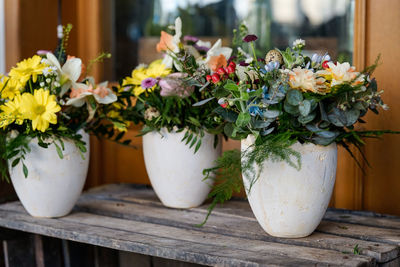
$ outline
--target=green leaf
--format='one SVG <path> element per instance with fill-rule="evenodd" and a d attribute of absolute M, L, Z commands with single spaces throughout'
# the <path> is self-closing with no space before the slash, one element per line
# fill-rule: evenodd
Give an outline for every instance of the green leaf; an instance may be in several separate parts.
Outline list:
<path fill-rule="evenodd" d="M 63 159 L 63 155 L 62 151 L 60 147 L 57 143 L 54 142 L 54 144 L 56 148 L 56 150 L 60 159 Z"/>
<path fill-rule="evenodd" d="M 306 100 L 305 100 L 301 102 L 300 103 L 298 107 L 300 114 L 304 117 L 308 115 L 310 113 L 311 109 L 311 105 L 310 101 Z"/>
<path fill-rule="evenodd" d="M 201 146 L 202 142 L 202 141 L 200 138 L 199 141 L 198 141 L 196 146 L 195 149 L 195 153 L 198 151 Z"/>
<path fill-rule="evenodd" d="M 189 137 L 187 138 L 186 145 L 189 144 L 189 143 L 192 139 L 193 137 L 193 133 L 190 133 Z"/>
<path fill-rule="evenodd" d="M 197 136 L 195 136 L 192 141 L 190 145 L 190 148 L 192 148 L 197 141 Z"/>
<path fill-rule="evenodd" d="M 306 116 L 299 116 L 298 119 L 299 122 L 304 125 L 305 124 L 306 124 L 312 121 L 316 117 L 316 113 L 314 112 L 312 113 L 311 113 Z"/>
<path fill-rule="evenodd" d="M 243 127 L 247 125 L 250 121 L 251 119 L 251 115 L 247 112 L 241 112 L 238 116 L 237 120 L 236 121 L 236 125 L 239 127 Z"/>
<path fill-rule="evenodd" d="M 22 165 L 24 175 L 26 179 L 28 176 L 28 170 L 25 164 L 23 162 L 23 167 Z"/>
<path fill-rule="evenodd" d="M 190 132 L 186 131 L 183 138 L 181 140 L 182 143 L 189 135 L 189 133 Z"/>
<path fill-rule="evenodd" d="M 13 168 L 19 163 L 20 159 L 21 158 L 18 158 L 14 160 L 13 161 L 11 165 Z"/>
<path fill-rule="evenodd" d="M 238 85 L 237 85 L 234 83 L 228 82 L 230 83 L 226 83 L 224 87 L 226 89 L 232 91 L 238 91 L 239 89 Z"/>
<path fill-rule="evenodd" d="M 298 106 L 303 100 L 303 96 L 300 91 L 292 89 L 288 91 L 287 96 L 286 98 L 289 104 L 293 106 Z"/>
<path fill-rule="evenodd" d="M 288 103 L 288 101 L 285 101 L 284 104 L 284 110 L 288 113 L 295 116 L 299 115 L 299 111 L 298 106 L 294 106 Z"/>
<path fill-rule="evenodd" d="M 281 111 L 277 110 L 267 110 L 263 112 L 263 117 L 271 119 L 274 119 L 280 115 L 281 115 Z"/>

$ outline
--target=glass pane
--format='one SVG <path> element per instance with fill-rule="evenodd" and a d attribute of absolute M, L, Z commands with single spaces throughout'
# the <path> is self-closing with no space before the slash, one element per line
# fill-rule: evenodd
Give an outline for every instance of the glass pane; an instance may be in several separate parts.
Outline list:
<path fill-rule="evenodd" d="M 129 75 L 133 67 L 140 63 L 148 63 L 160 57 L 155 48 L 161 30 L 165 30 L 167 26 L 173 24 L 176 17 L 180 16 L 183 22 L 183 33 L 199 37 L 203 40 L 214 41 L 221 37 L 225 46 L 229 45 L 233 30 L 244 20 L 250 31 L 258 36 L 257 47 L 264 54 L 271 48 L 285 48 L 298 38 L 306 39 L 308 53 L 328 51 L 333 59 L 351 61 L 352 56 L 353 40 L 354 0 L 115 0 L 113 11 L 114 36 L 112 36 L 114 61 L 114 79 Z"/>

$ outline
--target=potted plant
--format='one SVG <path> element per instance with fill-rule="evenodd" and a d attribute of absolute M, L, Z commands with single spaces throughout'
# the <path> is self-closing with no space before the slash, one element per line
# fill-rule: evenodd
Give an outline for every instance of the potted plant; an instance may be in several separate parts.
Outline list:
<path fill-rule="evenodd" d="M 204 77 L 193 78 L 192 74 L 196 72 L 207 73 L 220 64 L 226 64 L 231 52 L 230 48 L 221 47 L 221 39 L 212 46 L 209 42 L 204 42 L 192 36 L 185 36 L 181 42 L 182 34 L 181 30 L 182 24 L 181 19 L 177 17 L 174 28 L 174 35 L 162 31 L 160 41 L 157 45 L 157 50 L 164 53 L 164 59 L 152 62 L 149 66 L 141 64 L 132 71 L 132 75 L 122 80 L 122 87 L 133 92 L 137 99 L 135 107 L 137 114 L 137 119 L 144 124 L 141 134 L 143 138 L 143 150 L 146 168 L 152 185 L 157 195 L 165 206 L 175 208 L 189 208 L 201 205 L 206 198 L 212 186 L 212 181 L 203 181 L 203 169 L 212 167 L 215 161 L 220 154 L 220 145 L 218 134 L 222 132 L 221 118 L 212 111 L 219 105 L 212 101 L 206 103 L 202 101 L 211 97 L 210 93 L 200 88 L 207 83 Z M 198 102 L 204 103 L 201 107 L 192 106 Z"/>
<path fill-rule="evenodd" d="M 68 25 L 64 30 L 64 38 L 55 54 L 45 51 L 39 51 L 37 55 L 19 62 L 16 66 L 11 69 L 7 76 L 2 76 L 0 86 L 0 126 L 2 134 L 0 142 L 1 168 L 2 178 L 11 179 L 16 192 L 24 207 L 32 216 L 41 217 L 56 217 L 63 216 L 69 213 L 77 200 L 83 188 L 88 169 L 90 144 L 89 139 L 89 134 L 113 137 L 114 129 L 124 131 L 129 123 L 124 117 L 128 111 L 127 107 L 129 98 L 129 93 L 109 89 L 106 82 L 99 84 L 95 84 L 94 79 L 82 73 L 83 64 L 80 58 L 66 56 L 64 45 L 72 26 Z M 102 54 L 88 66 L 87 70 L 91 69 L 91 64 L 110 56 L 107 54 Z M 121 135 L 117 136 L 117 140 L 121 139 Z"/>
<path fill-rule="evenodd" d="M 211 74 L 212 82 L 207 88 L 225 110 L 221 114 L 227 123 L 224 128 L 225 134 L 231 138 L 241 140 L 241 152 L 228 151 L 218 161 L 217 167 L 204 170 L 209 174 L 219 174 L 220 182 L 210 195 L 214 199 L 209 211 L 219 202 L 223 202 L 231 197 L 233 190 L 240 190 L 241 182 L 238 173 L 242 173 L 244 185 L 252 211 L 263 229 L 271 235 L 281 237 L 303 237 L 312 233 L 321 221 L 330 200 L 335 180 L 337 160 L 337 145 L 341 145 L 353 155 L 349 148 L 351 144 L 359 150 L 364 144 L 363 138 L 377 137 L 384 133 L 394 133 L 390 131 L 369 131 L 359 130 L 355 127 L 355 123 L 364 123 L 362 118 L 370 110 L 378 114 L 378 108 L 388 109 L 381 99 L 382 91 L 378 91 L 376 80 L 369 78 L 377 63 L 363 71 L 359 72 L 347 62 L 333 62 L 328 54 L 308 56 L 302 53 L 305 43 L 302 39 L 296 40 L 292 46 L 283 51 L 276 49 L 270 51 L 262 58 L 257 58 L 254 43 L 258 38 L 254 35 L 248 35 L 242 27 L 242 36 L 235 37 L 251 49 L 249 54 L 239 47 L 229 64 L 235 71 L 225 69 Z"/>

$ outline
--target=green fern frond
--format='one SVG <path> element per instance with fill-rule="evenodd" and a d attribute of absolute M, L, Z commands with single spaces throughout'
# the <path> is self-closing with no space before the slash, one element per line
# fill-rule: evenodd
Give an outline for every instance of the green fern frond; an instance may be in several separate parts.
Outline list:
<path fill-rule="evenodd" d="M 222 204 L 228 200 L 231 199 L 234 192 L 240 192 L 242 187 L 241 172 L 241 154 L 239 150 L 228 150 L 230 151 L 225 151 L 221 157 L 217 159 L 216 163 L 216 167 L 203 170 L 203 174 L 206 176 L 203 180 L 215 178 L 215 184 L 212 190 L 207 197 L 213 198 L 212 202 L 208 208 L 208 212 L 205 219 L 202 223 L 197 226 L 202 227 L 207 221 L 213 210 L 218 203 Z"/>

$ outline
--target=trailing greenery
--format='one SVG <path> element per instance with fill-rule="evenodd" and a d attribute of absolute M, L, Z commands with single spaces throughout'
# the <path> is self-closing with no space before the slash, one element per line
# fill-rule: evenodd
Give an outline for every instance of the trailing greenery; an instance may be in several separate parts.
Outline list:
<path fill-rule="evenodd" d="M 204 180 L 211 179 L 215 180 L 215 185 L 212 190 L 209 194 L 208 197 L 213 199 L 212 202 L 208 208 L 208 212 L 204 221 L 197 226 L 203 226 L 207 221 L 213 210 L 218 203 L 222 204 L 223 203 L 228 200 L 231 199 L 234 192 L 240 192 L 242 185 L 241 174 L 242 170 L 240 162 L 241 160 L 241 155 L 240 151 L 236 150 L 228 150 L 230 151 L 225 151 L 221 157 L 217 159 L 216 163 L 216 167 L 206 169 L 202 172 L 205 176 Z"/>

